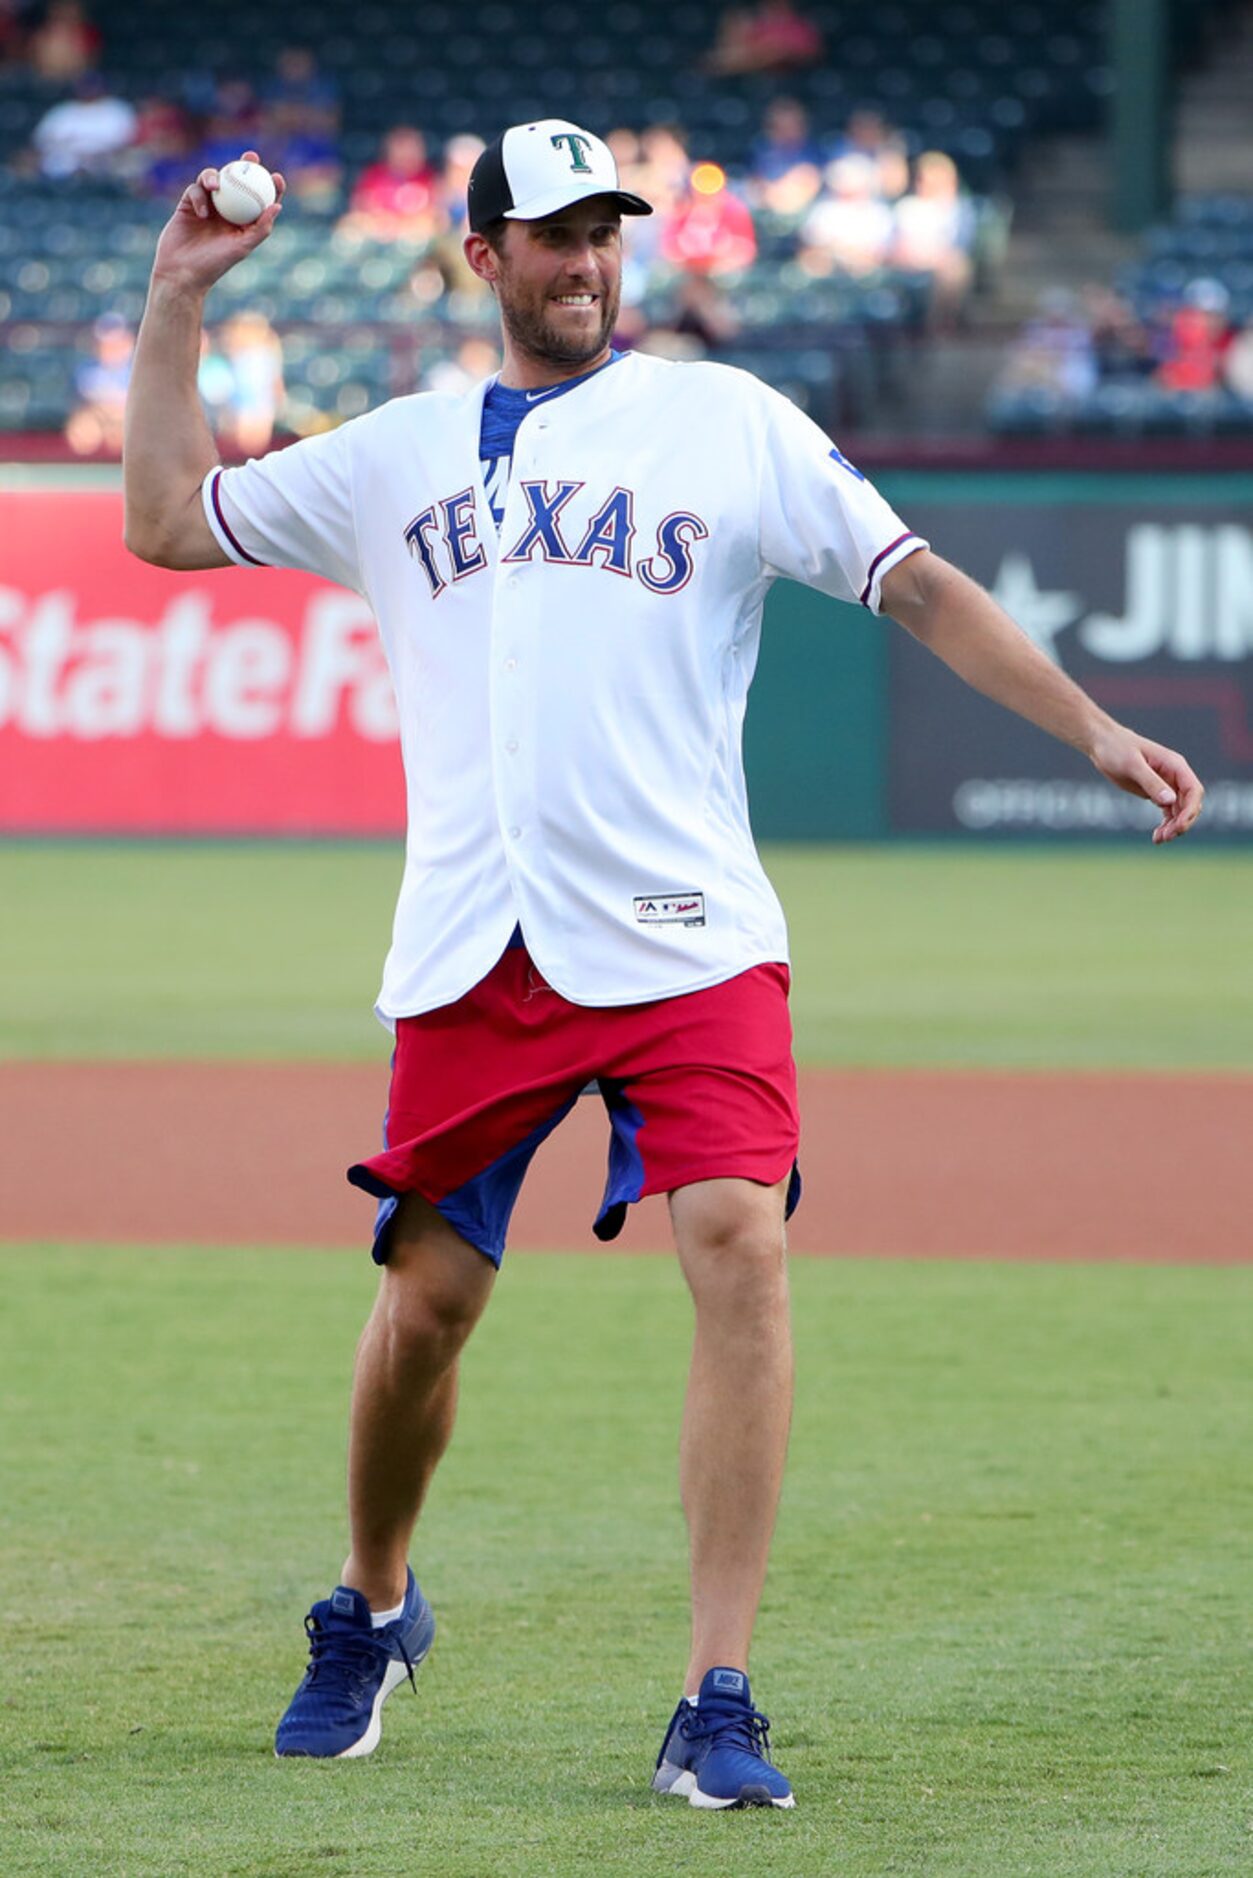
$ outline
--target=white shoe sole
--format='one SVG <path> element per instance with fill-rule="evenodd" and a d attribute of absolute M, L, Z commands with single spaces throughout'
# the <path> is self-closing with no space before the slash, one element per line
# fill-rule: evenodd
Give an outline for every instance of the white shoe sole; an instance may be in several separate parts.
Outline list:
<path fill-rule="evenodd" d="M 375 1750 L 381 1737 L 381 1710 L 386 1699 L 399 1684 L 406 1680 L 408 1672 L 403 1661 L 393 1661 L 387 1668 L 373 1703 L 370 1720 L 366 1730 L 359 1740 L 333 1758 L 355 1758 L 367 1756 Z"/>
<path fill-rule="evenodd" d="M 381 1738 L 381 1710 L 386 1699 L 408 1676 L 404 1662 L 397 1660 L 389 1664 L 373 1703 L 369 1722 L 365 1731 L 356 1741 L 336 1755 L 317 1756 L 301 1755 L 283 1755 L 275 1748 L 275 1758 L 286 1758 L 337 1759 L 366 1757 L 375 1750 Z M 413 1664 L 415 1671 L 425 1659 L 424 1655 Z"/>
<path fill-rule="evenodd" d="M 790 1794 L 784 1798 L 776 1798 L 768 1795 L 760 1799 L 727 1798 L 708 1795 L 701 1792 L 697 1784 L 695 1774 L 689 1770 L 682 1770 L 669 1763 L 663 1763 L 652 1778 L 653 1791 L 687 1799 L 692 1806 L 707 1810 L 722 1810 L 755 1806 L 769 1806 L 782 1809 L 795 1807 L 795 1796 Z"/>

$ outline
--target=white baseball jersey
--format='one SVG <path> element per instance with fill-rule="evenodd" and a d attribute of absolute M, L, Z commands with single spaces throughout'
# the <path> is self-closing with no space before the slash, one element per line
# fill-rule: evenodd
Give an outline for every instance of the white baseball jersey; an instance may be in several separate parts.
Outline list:
<path fill-rule="evenodd" d="M 518 921 L 533 960 L 553 988 L 580 1005 L 620 1005 L 693 991 L 788 954 L 785 921 L 752 843 L 741 757 L 741 730 L 767 590 L 782 575 L 877 611 L 883 574 L 923 544 L 805 415 L 749 374 L 713 364 L 674 364 L 636 354 L 535 408 L 519 427 L 500 534 L 488 514 L 477 449 L 483 390 L 400 398 L 334 432 L 205 479 L 205 514 L 232 560 L 305 569 L 360 592 L 374 609 L 397 693 L 408 800 L 406 864 L 378 1008 L 385 1021 L 454 1002 L 490 971 Z"/>

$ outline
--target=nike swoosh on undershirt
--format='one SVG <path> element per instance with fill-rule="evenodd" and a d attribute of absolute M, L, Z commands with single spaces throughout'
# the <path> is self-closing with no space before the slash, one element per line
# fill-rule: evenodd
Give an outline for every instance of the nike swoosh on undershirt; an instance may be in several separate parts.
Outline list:
<path fill-rule="evenodd" d="M 533 391 L 529 391 L 525 393 L 527 403 L 541 400 L 554 395 L 565 388 L 564 384 Z"/>

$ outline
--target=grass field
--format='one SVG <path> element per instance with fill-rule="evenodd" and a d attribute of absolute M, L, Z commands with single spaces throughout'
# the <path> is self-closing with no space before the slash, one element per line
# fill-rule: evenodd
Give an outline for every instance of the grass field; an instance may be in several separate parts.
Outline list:
<path fill-rule="evenodd" d="M 345 1766 L 277 1765 L 270 1736 L 303 1661 L 299 1617 L 341 1562 L 344 1414 L 353 1342 L 374 1287 L 368 1260 L 322 1253 L 0 1247 L 0 1614 L 0 1878 L 557 1878 L 593 1872 L 681 1878 L 1215 1878 L 1253 1865 L 1250 1416 L 1252 1270 L 798 1261 L 794 1275 L 800 1367 L 794 1450 L 753 1673 L 800 1803 L 793 1814 L 708 1816 L 650 1794 L 647 1782 L 685 1655 L 686 1599 L 674 1460 L 690 1315 L 670 1260 L 516 1257 L 467 1357 L 461 1417 L 414 1554 L 442 1626 L 418 1693 L 395 1695 L 378 1755 Z M 1253 1070 L 1253 856 L 1206 852 L 782 849 L 766 857 L 793 924 L 798 1052 L 809 1063 Z M 0 845 L 0 1057 L 386 1059 L 387 1040 L 369 1015 L 401 862 L 383 847 Z"/>
<path fill-rule="evenodd" d="M 6 1876 L 91 1873 L 94 1878 L 355 1878 L 402 1872 L 454 1878 L 619 1871 L 634 1878 L 934 1874 L 965 1878 L 1198 1878 L 1247 1870 L 1253 1849 L 1248 1656 L 1250 1273 L 804 1262 L 794 1272 L 801 1386 L 791 1468 L 755 1668 L 778 1754 L 801 1795 L 795 1814 L 702 1816 L 647 1789 L 685 1651 L 682 1542 L 672 1463 L 689 1312 L 665 1259 L 516 1259 L 471 1350 L 453 1462 L 437 1482 L 418 1559 L 442 1626 L 416 1700 L 397 1692 L 379 1753 L 363 1764 L 277 1765 L 270 1730 L 302 1663 L 298 1615 L 338 1567 L 343 1406 L 353 1326 L 372 1287 L 363 1263 L 330 1255 L 49 1250 L 0 1255 L 5 1290 L 0 1389 L 10 1440 L 0 1524 L 5 1603 L 0 1858 Z"/>
<path fill-rule="evenodd" d="M 798 1054 L 809 1063 L 1086 1067 L 1253 1068 L 1253 975 L 1248 964 L 1253 921 L 1253 854 L 1142 850 L 771 849 L 766 857 L 792 926 Z M 386 1041 L 371 1016 L 401 863 L 392 846 L 0 844 L 0 1054 L 31 1057 L 210 1057 L 384 1059 Z"/>

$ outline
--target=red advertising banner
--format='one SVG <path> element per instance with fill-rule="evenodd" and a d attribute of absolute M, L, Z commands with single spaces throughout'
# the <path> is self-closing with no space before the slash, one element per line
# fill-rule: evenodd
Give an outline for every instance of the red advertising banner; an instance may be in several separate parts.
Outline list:
<path fill-rule="evenodd" d="M 231 569 L 177 573 L 146 566 L 124 550 L 120 491 L 0 491 L 0 832 L 249 834 L 304 833 L 392 834 L 404 828 L 404 798 L 393 691 L 371 613 L 359 597 L 306 575 L 284 571 Z"/>

